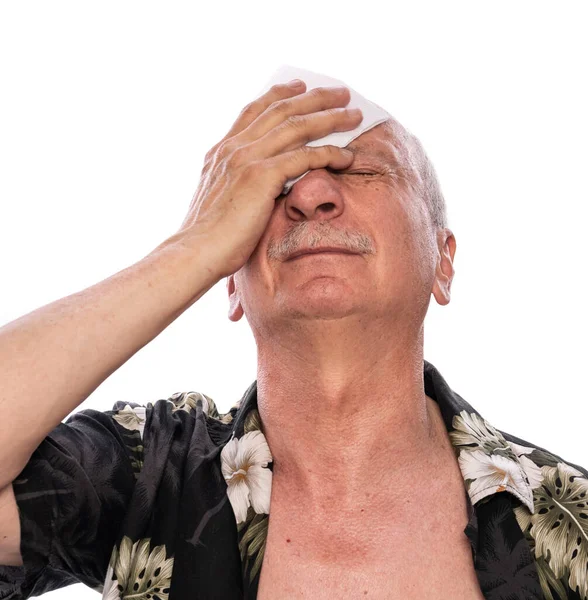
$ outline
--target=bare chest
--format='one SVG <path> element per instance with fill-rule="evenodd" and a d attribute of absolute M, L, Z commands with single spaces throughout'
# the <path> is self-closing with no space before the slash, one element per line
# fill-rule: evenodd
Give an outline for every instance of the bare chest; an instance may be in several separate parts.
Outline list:
<path fill-rule="evenodd" d="M 308 598 L 315 600 L 330 599 L 339 594 L 343 597 L 387 600 L 413 598 L 425 599 L 450 598 L 454 600 L 484 600 L 474 568 L 470 543 L 463 530 L 468 522 L 465 503 L 457 502 L 451 506 L 431 502 L 430 507 L 438 506 L 437 512 L 412 518 L 403 515 L 400 522 L 394 520 L 394 515 L 380 516 L 361 515 L 356 518 L 347 518 L 337 524 L 321 521 L 315 516 L 297 516 L 290 511 L 289 516 L 273 505 L 269 526 L 257 597 L 261 600 Z"/>

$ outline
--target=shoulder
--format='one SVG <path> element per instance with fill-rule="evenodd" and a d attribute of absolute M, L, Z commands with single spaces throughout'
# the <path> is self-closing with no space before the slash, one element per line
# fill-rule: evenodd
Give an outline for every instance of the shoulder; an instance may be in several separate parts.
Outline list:
<path fill-rule="evenodd" d="M 572 590 L 584 597 L 588 596 L 587 566 L 588 562 L 588 471 L 585 467 L 566 460 L 554 452 L 505 432 L 499 430 L 514 452 L 527 476 L 532 491 L 534 510 L 532 514 L 524 505 L 514 508 L 516 518 L 531 548 L 544 592 L 556 591 L 563 597 L 567 597 L 566 590 Z"/>
<path fill-rule="evenodd" d="M 206 418 L 213 419 L 222 423 L 228 424 L 232 422 L 235 414 L 240 405 L 240 401 L 236 402 L 226 413 L 219 412 L 216 404 L 210 396 L 196 391 L 187 391 L 183 392 L 175 392 L 166 398 L 144 404 L 128 401 L 116 401 L 111 411 L 105 411 L 122 427 L 129 431 L 138 431 L 143 438 L 144 428 L 152 413 L 163 414 L 173 417 L 179 418 L 187 414 L 195 417 L 201 415 Z"/>
<path fill-rule="evenodd" d="M 584 479 L 588 479 L 588 463 L 585 467 L 560 456 L 553 451 L 540 446 L 532 442 L 527 441 L 502 430 L 497 430 L 507 441 L 514 452 L 521 462 L 523 466 L 534 467 L 541 469 L 544 475 L 553 472 L 550 470 L 560 468 L 567 471 L 574 471 L 578 473 L 574 477 L 579 477 Z M 535 488 L 539 482 L 532 486 Z"/>

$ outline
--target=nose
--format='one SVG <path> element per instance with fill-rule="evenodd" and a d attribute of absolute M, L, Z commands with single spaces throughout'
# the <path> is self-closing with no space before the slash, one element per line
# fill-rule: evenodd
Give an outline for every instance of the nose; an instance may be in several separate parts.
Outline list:
<path fill-rule="evenodd" d="M 342 214 L 344 207 L 344 202 L 340 191 L 328 172 L 324 169 L 313 169 L 293 185 L 290 191 L 285 197 L 285 209 L 287 217 L 295 221 L 314 220 L 319 221 L 332 219 Z"/>

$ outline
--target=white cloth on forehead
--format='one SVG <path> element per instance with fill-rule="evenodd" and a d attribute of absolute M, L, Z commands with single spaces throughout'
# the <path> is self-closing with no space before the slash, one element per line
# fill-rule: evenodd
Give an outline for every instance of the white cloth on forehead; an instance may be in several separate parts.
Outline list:
<path fill-rule="evenodd" d="M 331 133 L 321 138 L 309 141 L 306 145 L 311 146 L 334 145 L 340 147 L 345 147 L 364 132 L 389 119 L 391 115 L 381 107 L 365 98 L 342 81 L 322 74 L 288 65 L 281 65 L 258 94 L 260 96 L 267 92 L 274 84 L 286 83 L 293 79 L 301 79 L 306 83 L 306 92 L 317 87 L 345 85 L 350 91 L 350 101 L 345 108 L 361 108 L 363 118 L 357 127 L 351 130 Z M 301 175 L 295 178 L 287 180 L 281 194 L 287 194 L 295 183 L 311 171 L 307 171 Z"/>

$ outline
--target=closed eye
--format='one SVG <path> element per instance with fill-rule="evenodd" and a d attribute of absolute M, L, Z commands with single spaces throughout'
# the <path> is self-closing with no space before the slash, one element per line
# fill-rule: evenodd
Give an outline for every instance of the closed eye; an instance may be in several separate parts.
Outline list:
<path fill-rule="evenodd" d="M 349 171 L 333 169 L 327 168 L 327 170 L 332 172 L 336 174 L 351 175 L 360 175 L 373 176 L 378 175 L 377 173 L 367 172 Z"/>

